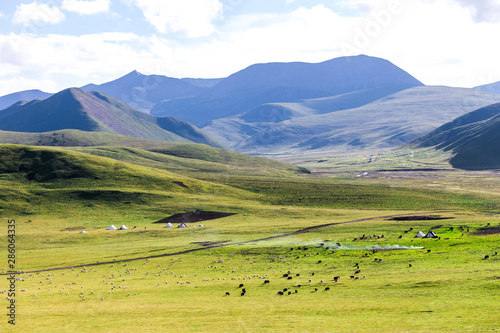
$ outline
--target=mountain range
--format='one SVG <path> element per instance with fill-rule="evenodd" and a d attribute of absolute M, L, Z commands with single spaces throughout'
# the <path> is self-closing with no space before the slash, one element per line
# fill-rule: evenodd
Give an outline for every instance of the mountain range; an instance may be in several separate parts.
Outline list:
<path fill-rule="evenodd" d="M 24 140 L 58 144 L 77 144 L 78 137 L 86 142 L 95 140 L 73 132 L 68 141 L 68 133 L 59 131 L 68 129 L 116 134 L 159 141 L 192 142 L 227 148 L 238 152 L 271 156 L 278 155 L 295 155 L 307 151 L 324 151 L 372 148 L 391 148 L 417 139 L 456 119 L 474 111 L 500 102 L 495 84 L 468 89 L 425 85 L 405 71 L 386 60 L 367 56 L 337 58 L 319 63 L 277 63 L 255 64 L 225 78 L 217 79 L 177 79 L 159 75 L 145 75 L 135 71 L 117 79 L 100 85 L 90 84 L 80 88 L 70 88 L 53 95 L 39 91 L 27 91 L 0 97 L 0 106 L 21 99 L 0 112 L 0 130 L 9 132 L 0 133 L 4 143 L 12 132 L 51 133 L 28 138 L 15 135 L 20 143 Z M 421 139 L 428 144 L 444 136 L 436 134 L 431 138 Z M 125 140 L 107 137 L 106 140 Z"/>
<path fill-rule="evenodd" d="M 363 90 L 382 89 L 388 94 L 414 87 L 423 85 L 422 83 L 398 67 L 386 60 L 365 56 L 338 58 L 319 63 L 270 63 L 253 65 L 229 76 L 212 87 L 205 90 L 197 96 L 164 101 L 152 107 L 151 114 L 158 116 L 172 116 L 189 122 L 201 127 L 213 120 L 230 117 L 253 109 L 263 104 L 270 103 L 295 102 L 306 99 L 336 96 Z"/>

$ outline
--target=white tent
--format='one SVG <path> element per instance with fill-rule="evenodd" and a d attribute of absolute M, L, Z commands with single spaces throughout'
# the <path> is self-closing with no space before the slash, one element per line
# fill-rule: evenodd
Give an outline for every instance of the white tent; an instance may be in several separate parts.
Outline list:
<path fill-rule="evenodd" d="M 204 225 L 203 224 L 199 224 L 198 227 L 204 227 Z"/>
<path fill-rule="evenodd" d="M 173 224 L 169 222 L 166 226 L 165 228 L 172 228 L 173 226 Z"/>
<path fill-rule="evenodd" d="M 415 237 L 416 238 L 421 238 L 425 237 L 425 234 L 421 231 L 419 231 Z"/>
<path fill-rule="evenodd" d="M 127 227 L 124 225 L 123 225 L 118 229 L 121 230 L 126 230 L 129 228 Z"/>
<path fill-rule="evenodd" d="M 108 230 L 116 230 L 117 228 L 113 225 L 112 225 L 108 228 L 106 229 Z"/>
<path fill-rule="evenodd" d="M 184 223 L 182 223 L 177 227 L 180 228 L 184 228 L 188 227 L 188 225 Z"/>
<path fill-rule="evenodd" d="M 430 231 L 425 235 L 424 239 L 425 238 L 438 238 L 438 237 L 434 232 Z"/>
<path fill-rule="evenodd" d="M 88 232 L 85 231 L 80 231 L 80 234 L 84 234 Z"/>

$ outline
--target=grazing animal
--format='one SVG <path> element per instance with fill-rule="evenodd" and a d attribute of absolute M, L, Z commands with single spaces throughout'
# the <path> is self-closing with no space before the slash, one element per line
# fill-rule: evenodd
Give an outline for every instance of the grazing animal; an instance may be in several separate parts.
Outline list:
<path fill-rule="evenodd" d="M 244 285 L 245 284 L 240 284 L 238 288 L 242 288 Z"/>
<path fill-rule="evenodd" d="M 354 276 L 350 276 L 351 279 L 354 279 Z"/>
<path fill-rule="evenodd" d="M 412 266 L 412 264 L 409 264 L 410 269 Z"/>
<path fill-rule="evenodd" d="M 359 274 L 361 271 L 362 270 L 356 270 L 354 274 Z"/>
<path fill-rule="evenodd" d="M 277 295 L 283 296 L 281 295 L 283 295 L 283 291 L 278 291 Z"/>
<path fill-rule="evenodd" d="M 295 293 L 298 293 L 298 290 L 295 290 Z"/>
<path fill-rule="evenodd" d="M 331 288 L 327 287 L 326 286 L 325 291 L 329 291 L 330 289 Z"/>
<path fill-rule="evenodd" d="M 286 279 L 288 280 L 292 280 L 293 278 L 294 277 L 290 276 Z"/>
<path fill-rule="evenodd" d="M 489 255 L 487 255 L 484 257 L 484 261 L 485 260 L 489 259 Z"/>
<path fill-rule="evenodd" d="M 242 289 L 242 293 L 246 293 L 246 289 Z"/>
<path fill-rule="evenodd" d="M 334 282 L 338 282 L 338 281 L 340 278 L 340 276 L 337 276 L 333 278 Z"/>
<path fill-rule="evenodd" d="M 288 288 L 284 288 L 283 290 L 284 292 L 288 291 Z"/>
<path fill-rule="evenodd" d="M 284 273 L 282 277 L 285 278 L 289 276 L 286 272 L 285 275 Z"/>
<path fill-rule="evenodd" d="M 266 285 L 264 284 L 268 284 L 271 282 L 269 280 L 265 280 L 263 284 Z"/>
<path fill-rule="evenodd" d="M 225 293 L 226 296 L 230 296 L 230 293 L 228 292 Z"/>
<path fill-rule="evenodd" d="M 297 273 L 296 276 L 297 277 L 301 275 Z"/>
<path fill-rule="evenodd" d="M 290 292 L 289 290 L 288 295 L 291 295 L 291 291 Z"/>

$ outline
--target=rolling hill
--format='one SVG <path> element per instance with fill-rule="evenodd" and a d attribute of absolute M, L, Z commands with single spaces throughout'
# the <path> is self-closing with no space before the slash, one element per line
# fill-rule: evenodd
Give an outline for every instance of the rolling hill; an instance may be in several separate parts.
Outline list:
<path fill-rule="evenodd" d="M 417 138 L 426 133 L 457 117 L 476 109 L 500 101 L 500 96 L 471 89 L 443 87 L 416 87 L 377 99 L 384 94 L 373 90 L 368 90 L 335 97 L 307 100 L 294 103 L 280 103 L 266 104 L 245 113 L 232 117 L 213 121 L 202 129 L 222 143 L 239 152 L 258 154 L 296 154 L 306 150 L 323 150 L 394 147 Z M 347 99 L 347 105 L 358 101 L 358 105 L 374 99 L 378 100 L 352 109 L 346 109 L 342 102 Z"/>
<path fill-rule="evenodd" d="M 89 93 L 77 88 L 71 88 L 62 91 L 45 100 L 35 100 L 28 102 L 20 102 L 0 112 L 0 130 L 18 132 L 33 132 L 37 133 L 67 129 L 76 129 L 87 131 L 112 133 L 160 141 L 195 142 L 218 146 L 217 142 L 207 136 L 197 128 L 185 122 L 169 117 L 158 118 L 143 113 L 134 109 L 125 103 L 115 98 L 99 92 Z"/>
<path fill-rule="evenodd" d="M 20 101 L 24 101 L 38 99 L 46 99 L 54 94 L 47 93 L 40 90 L 25 90 L 27 91 L 22 91 L 10 94 L 0 97 L 0 111 Z"/>
<path fill-rule="evenodd" d="M 253 65 L 229 76 L 221 81 L 211 88 L 205 90 L 196 96 L 160 102 L 151 110 L 151 114 L 159 116 L 172 116 L 187 121 L 196 125 L 200 125 L 216 119 L 225 118 L 249 111 L 263 104 L 270 103 L 296 102 L 305 99 L 335 96 L 363 90 L 386 89 L 389 94 L 409 88 L 423 85 L 421 82 L 388 61 L 383 59 L 365 56 L 338 58 L 319 63 L 270 63 Z M 356 105 L 360 102 L 351 101 Z"/>
<path fill-rule="evenodd" d="M 449 163 L 454 167 L 464 169 L 476 170 L 487 169 L 500 169 L 500 102 L 474 111 L 460 117 L 409 143 L 408 146 L 417 148 L 432 147 L 437 150 L 450 151 L 454 154 Z"/>
<path fill-rule="evenodd" d="M 0 144 L 11 144 L 37 146 L 51 146 L 109 158 L 142 166 L 152 167 L 182 174 L 199 176 L 199 173 L 221 175 L 292 175 L 297 173 L 300 169 L 289 164 L 253 156 L 246 155 L 196 143 L 166 142 L 155 141 L 114 134 L 98 132 L 88 132 L 77 130 L 62 130 L 44 133 L 0 132 Z"/>

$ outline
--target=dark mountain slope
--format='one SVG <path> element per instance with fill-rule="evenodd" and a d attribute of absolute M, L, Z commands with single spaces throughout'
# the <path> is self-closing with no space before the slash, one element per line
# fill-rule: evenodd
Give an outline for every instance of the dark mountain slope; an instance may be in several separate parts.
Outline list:
<path fill-rule="evenodd" d="M 456 119 L 442 126 L 428 134 L 410 143 L 409 146 L 416 147 L 432 147 L 446 151 L 452 151 L 454 155 L 450 162 L 455 168 L 470 169 L 493 169 L 500 168 L 500 102 L 474 111 Z"/>
<path fill-rule="evenodd" d="M 193 142 L 217 145 L 215 141 L 206 136 L 198 129 L 187 123 L 171 118 L 157 118 L 138 111 L 115 98 L 99 92 L 89 93 L 77 88 L 71 88 L 63 91 L 43 101 L 38 100 L 27 103 L 18 103 L 0 112 L 0 130 L 20 132 L 33 132 L 37 133 L 67 129 L 77 129 L 85 131 L 105 132 L 161 141 Z"/>

